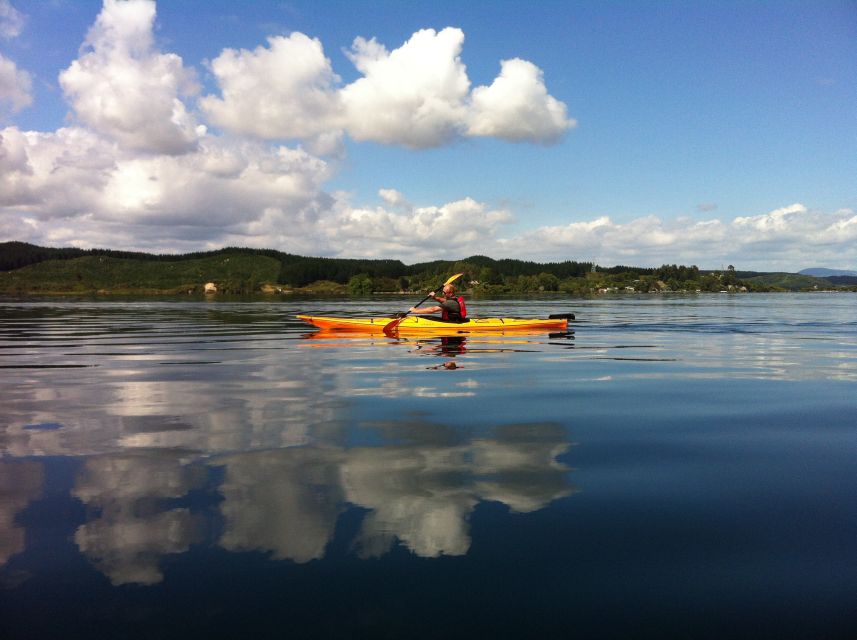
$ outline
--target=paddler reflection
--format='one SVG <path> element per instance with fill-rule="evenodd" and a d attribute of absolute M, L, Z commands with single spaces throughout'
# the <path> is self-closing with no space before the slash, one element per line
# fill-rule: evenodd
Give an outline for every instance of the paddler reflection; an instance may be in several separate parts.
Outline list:
<path fill-rule="evenodd" d="M 463 367 L 453 359 L 466 352 L 466 337 L 462 336 L 451 336 L 447 337 L 442 337 L 436 340 L 426 341 L 422 344 L 418 345 L 417 350 L 422 350 L 424 353 L 438 356 L 448 358 L 446 362 L 427 367 L 429 369 L 445 369 L 449 370 L 463 368 Z"/>

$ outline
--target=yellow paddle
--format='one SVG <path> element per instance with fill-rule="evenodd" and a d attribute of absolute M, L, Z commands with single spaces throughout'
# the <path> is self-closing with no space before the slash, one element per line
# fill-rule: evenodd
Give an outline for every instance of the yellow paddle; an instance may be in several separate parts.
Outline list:
<path fill-rule="evenodd" d="M 402 321 L 411 311 L 399 314 L 396 318 L 384 326 L 383 331 L 388 334 L 394 332 Z M 441 285 L 440 289 L 447 285 L 452 283 L 463 275 L 463 273 L 459 273 L 452 276 Z M 414 307 L 418 307 L 431 297 L 431 293 L 430 293 Z M 433 292 L 437 292 L 436 288 Z"/>

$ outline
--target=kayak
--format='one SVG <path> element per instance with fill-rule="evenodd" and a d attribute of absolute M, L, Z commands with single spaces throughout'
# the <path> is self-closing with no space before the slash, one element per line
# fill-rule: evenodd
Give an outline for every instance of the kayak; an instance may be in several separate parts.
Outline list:
<path fill-rule="evenodd" d="M 421 333 L 425 334 L 503 332 L 512 333 L 526 331 L 562 331 L 567 330 L 569 320 L 574 320 L 574 314 L 555 314 L 546 319 L 534 318 L 470 318 L 462 322 L 445 321 L 436 317 L 420 316 L 408 316 L 401 320 L 396 329 L 396 333 Z M 396 318 L 390 316 L 366 318 L 332 317 L 304 315 L 297 315 L 298 319 L 323 330 L 352 331 L 367 333 L 383 332 L 384 327 Z"/>

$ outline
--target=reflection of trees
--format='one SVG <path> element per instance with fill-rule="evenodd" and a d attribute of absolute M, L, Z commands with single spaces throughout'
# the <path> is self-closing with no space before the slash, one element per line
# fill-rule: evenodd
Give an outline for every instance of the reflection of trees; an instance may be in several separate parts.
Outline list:
<path fill-rule="evenodd" d="M 337 518 L 342 508 L 342 492 L 338 481 L 341 452 L 333 449 L 297 448 L 234 455 L 223 460 L 227 476 L 219 489 L 224 498 L 220 508 L 225 520 L 225 531 L 219 543 L 226 549 L 235 550 L 259 549 L 272 552 L 275 558 L 306 562 L 323 556 L 327 544 L 332 538 Z"/>
<path fill-rule="evenodd" d="M 16 515 L 25 509 L 29 503 L 41 496 L 44 482 L 44 471 L 41 463 L 34 461 L 0 461 L 0 568 L 14 555 L 25 550 L 25 530 L 15 524 Z"/>
<path fill-rule="evenodd" d="M 187 508 L 169 508 L 163 501 L 181 497 L 204 483 L 206 469 L 201 466 L 182 466 L 178 458 L 135 455 L 90 458 L 78 476 L 73 494 L 86 504 L 88 513 L 96 515 L 75 532 L 75 542 L 83 553 L 116 585 L 130 583 L 154 584 L 160 582 L 163 576 L 158 566 L 160 558 L 165 554 L 182 552 L 200 538 L 201 522 Z"/>

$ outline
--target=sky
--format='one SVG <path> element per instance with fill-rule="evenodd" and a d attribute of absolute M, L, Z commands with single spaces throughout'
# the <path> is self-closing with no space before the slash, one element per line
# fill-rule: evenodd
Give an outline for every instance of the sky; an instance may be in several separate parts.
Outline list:
<path fill-rule="evenodd" d="M 543 262 L 569 260 L 648 267 L 677 263 L 713 269 L 796 271 L 810 266 L 857 270 L 857 1 L 582 1 L 312 0 L 238 2 L 214 0 L 0 0 L 0 241 L 17 240 L 45 246 L 119 249 L 178 254 L 234 246 L 273 249 L 308 256 L 399 259 L 407 263 L 483 255 Z"/>

